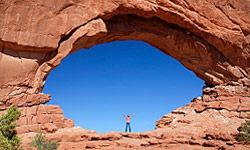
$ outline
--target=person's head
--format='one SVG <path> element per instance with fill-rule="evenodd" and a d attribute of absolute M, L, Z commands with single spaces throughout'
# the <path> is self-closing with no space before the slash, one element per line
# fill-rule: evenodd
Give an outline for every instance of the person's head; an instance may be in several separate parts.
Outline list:
<path fill-rule="evenodd" d="M 127 115 L 127 117 L 130 117 L 130 115 Z"/>

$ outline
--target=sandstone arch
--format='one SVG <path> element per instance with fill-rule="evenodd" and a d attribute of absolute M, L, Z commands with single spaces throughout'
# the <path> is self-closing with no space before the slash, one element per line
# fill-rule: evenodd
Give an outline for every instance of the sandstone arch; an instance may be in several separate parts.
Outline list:
<path fill-rule="evenodd" d="M 213 100 L 218 100 L 219 96 L 230 97 L 237 96 L 237 105 L 239 109 L 243 100 L 240 101 L 240 97 L 244 97 L 244 106 L 248 106 L 249 102 L 250 86 L 250 2 L 246 0 L 235 1 L 231 0 L 227 1 L 211 0 L 204 1 L 196 0 L 179 0 L 175 1 L 157 0 L 104 0 L 89 0 L 37 1 L 3 0 L 0 4 L 0 87 L 1 109 L 3 110 L 10 105 L 27 106 L 39 105 L 46 102 L 51 98 L 47 95 L 41 93 L 44 83 L 49 72 L 59 64 L 63 58 L 80 48 L 85 48 L 90 47 L 96 44 L 118 40 L 124 40 L 128 39 L 141 40 L 147 42 L 180 61 L 186 67 L 196 73 L 196 75 L 206 81 L 207 87 L 204 91 L 203 100 L 212 102 L 211 106 L 203 109 L 214 108 Z M 220 107 L 226 107 L 227 100 L 221 102 Z M 242 109 L 247 112 L 250 109 Z"/>
<path fill-rule="evenodd" d="M 250 92 L 243 87 L 249 86 L 249 21 L 247 17 L 249 13 L 248 5 L 236 4 L 232 2 L 203 2 L 198 5 L 196 1 L 178 1 L 174 2 L 168 1 L 164 2 L 158 1 L 112 1 L 98 2 L 89 0 L 76 2 L 72 1 L 48 2 L 42 1 L 38 2 L 4 1 L 1 8 L 2 12 L 1 46 L 2 54 L 1 69 L 5 66 L 5 56 L 16 56 L 22 58 L 28 57 L 27 60 L 38 60 L 29 69 L 18 73 L 18 79 L 10 70 L 0 69 L 4 72 L 1 76 L 1 87 L 9 87 L 12 92 L 20 83 L 19 90 L 26 87 L 27 93 L 32 94 L 41 92 L 45 78 L 50 70 L 54 68 L 60 61 L 64 57 L 72 51 L 76 50 L 82 47 L 89 47 L 99 43 L 115 40 L 130 39 L 143 40 L 157 47 L 166 53 L 177 59 L 185 66 L 193 71 L 209 85 L 242 85 L 241 90 Z M 4 92 L 0 92 L 2 97 L 6 96 Z M 230 14 L 234 12 L 239 15 Z M 91 10 L 88 6 L 92 6 Z M 29 74 L 28 78 L 25 76 Z"/>

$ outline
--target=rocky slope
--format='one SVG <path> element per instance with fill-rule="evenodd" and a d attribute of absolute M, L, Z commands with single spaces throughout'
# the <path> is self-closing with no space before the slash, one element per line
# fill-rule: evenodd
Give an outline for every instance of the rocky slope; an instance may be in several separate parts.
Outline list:
<path fill-rule="evenodd" d="M 142 133 L 124 133 L 112 132 L 104 134 L 98 134 L 93 131 L 89 131 L 79 128 L 73 128 L 71 123 L 68 123 L 67 126 L 56 126 L 59 121 L 55 120 L 47 121 L 49 119 L 44 119 L 45 122 L 35 122 L 39 125 L 44 125 L 43 131 L 48 133 L 46 135 L 48 139 L 60 142 L 59 150 L 97 149 L 106 150 L 139 150 L 143 149 L 148 150 L 184 149 L 185 150 L 196 149 L 221 150 L 225 149 L 230 150 L 246 150 L 250 148 L 250 145 L 245 145 L 236 141 L 234 136 L 238 133 L 237 128 L 246 119 L 250 119 L 250 97 L 236 97 L 221 97 L 211 102 L 205 102 L 204 99 L 195 99 L 189 104 L 175 110 L 171 113 L 164 116 L 156 123 L 156 130 Z M 22 129 L 27 127 L 23 125 L 18 129 L 18 131 L 23 140 L 24 148 L 28 150 L 30 149 L 29 144 L 38 129 L 35 125 L 29 125 L 29 131 Z M 56 108 L 57 111 L 52 111 L 48 109 L 47 113 L 56 112 L 61 113 L 57 107 L 47 106 L 49 108 Z"/>

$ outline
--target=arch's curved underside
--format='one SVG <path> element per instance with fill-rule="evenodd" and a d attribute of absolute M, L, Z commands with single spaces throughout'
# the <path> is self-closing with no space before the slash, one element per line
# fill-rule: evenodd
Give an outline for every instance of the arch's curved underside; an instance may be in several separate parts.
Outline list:
<path fill-rule="evenodd" d="M 51 1 L 43 0 L 36 1 L 28 0 L 1 0 L 0 5 L 0 101 L 0 109 L 4 110 L 11 105 L 17 105 L 26 109 L 33 107 L 38 111 L 37 107 L 50 100 L 50 96 L 41 93 L 47 76 L 63 59 L 71 53 L 82 48 L 88 48 L 97 44 L 119 40 L 125 40 L 129 39 L 138 40 L 142 40 L 156 47 L 160 50 L 176 59 L 206 82 L 207 87 L 203 91 L 202 100 L 193 102 L 192 106 L 198 112 L 204 111 L 208 109 L 222 109 L 227 108 L 228 111 L 244 112 L 248 112 L 250 108 L 249 98 L 250 92 L 250 0 L 244 0 L 125 0 L 55 0 Z M 161 121 L 166 122 L 163 117 L 158 126 L 162 125 Z M 238 109 L 232 109 L 232 104 Z"/>

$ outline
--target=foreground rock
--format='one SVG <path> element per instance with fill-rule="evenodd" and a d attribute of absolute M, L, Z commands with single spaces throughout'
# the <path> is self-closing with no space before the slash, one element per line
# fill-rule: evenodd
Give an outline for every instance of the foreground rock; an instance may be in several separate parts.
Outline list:
<path fill-rule="evenodd" d="M 60 142 L 59 150 L 97 149 L 106 150 L 126 150 L 131 149 L 136 150 L 147 149 L 145 150 L 188 149 L 207 149 L 216 150 L 220 149 L 235 150 L 249 150 L 250 145 L 245 145 L 236 141 L 235 137 L 238 133 L 237 129 L 245 119 L 250 119 L 250 97 L 222 97 L 213 102 L 205 102 L 203 98 L 195 99 L 189 104 L 175 110 L 171 113 L 164 116 L 158 121 L 156 125 L 157 129 L 153 131 L 141 133 L 124 133 L 114 132 L 103 134 L 98 134 L 94 131 L 90 131 L 79 128 L 74 128 L 71 126 L 59 126 L 53 130 L 44 130 L 48 139 L 51 140 Z M 32 139 L 35 135 L 35 130 L 31 131 L 21 130 L 27 132 L 19 132 L 23 142 L 24 148 L 28 150 L 30 149 L 29 144 Z M 54 108 L 52 112 L 61 114 L 61 111 L 56 106 L 46 106 L 50 108 Z M 52 115 L 51 114 L 52 120 L 55 120 Z M 26 127 L 23 124 L 21 128 Z"/>

